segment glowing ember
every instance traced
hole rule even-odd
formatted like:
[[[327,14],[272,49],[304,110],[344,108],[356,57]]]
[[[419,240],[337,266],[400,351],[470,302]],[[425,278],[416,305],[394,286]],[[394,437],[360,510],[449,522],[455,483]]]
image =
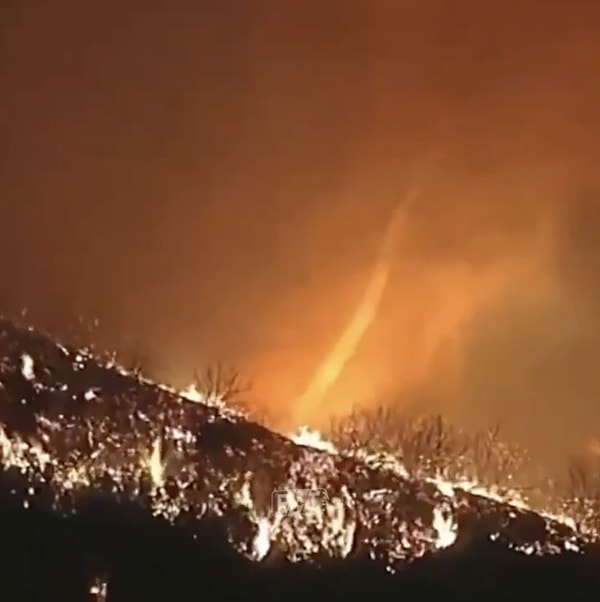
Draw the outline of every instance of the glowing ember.
[[[343,558],[350,555],[375,558],[392,566],[454,544],[460,537],[460,516],[475,520],[484,515],[489,537],[525,554],[556,553],[565,550],[583,550],[594,534],[576,532],[572,521],[533,512],[519,496],[487,490],[465,479],[450,480],[439,475],[417,478],[410,475],[402,461],[390,454],[359,448],[349,452],[339,449],[318,432],[303,428],[287,439],[246,420],[217,396],[205,396],[193,386],[180,395],[164,385],[157,385],[98,362],[86,353],[55,352],[59,348],[49,339],[4,323],[0,329],[0,352],[3,356],[0,378],[4,399],[0,407],[0,462],[25,506],[43,490],[53,510],[77,512],[79,500],[98,488],[120,499],[133,499],[167,521],[177,522],[184,516],[189,530],[205,516],[220,517],[227,521],[229,542],[241,553],[258,562],[273,552],[292,561],[326,556]],[[36,386],[23,407],[20,385],[13,394],[15,375]],[[292,512],[280,512],[273,506],[274,495],[287,503]],[[32,417],[24,426],[14,420],[26,412]],[[44,395],[45,405],[38,404],[36,395]],[[44,383],[35,376],[45,374]]]

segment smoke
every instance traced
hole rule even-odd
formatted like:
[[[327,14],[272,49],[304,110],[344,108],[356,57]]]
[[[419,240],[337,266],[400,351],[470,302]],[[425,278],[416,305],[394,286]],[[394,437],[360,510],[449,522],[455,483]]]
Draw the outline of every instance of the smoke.
[[[470,378],[471,363],[468,357],[476,322],[496,307],[509,303],[517,295],[520,309],[535,309],[552,302],[556,294],[556,281],[551,272],[555,257],[557,218],[555,210],[548,208],[531,216],[529,227],[520,232],[494,233],[494,224],[476,221],[476,215],[470,214],[476,236],[464,236],[456,230],[440,229],[436,234],[431,215],[431,204],[435,204],[435,195],[430,192],[413,210],[403,227],[402,244],[394,247],[388,230],[363,297],[344,333],[323,361],[304,395],[291,410],[295,420],[308,419],[325,425],[331,416],[348,413],[357,407],[386,402],[406,404],[407,409],[426,399],[425,410],[451,412],[459,405]],[[439,246],[443,238],[455,240],[455,245]],[[456,215],[457,226],[466,217]]]
[[[34,322],[63,330],[80,316],[101,321],[93,336],[99,346],[135,346],[151,357],[158,378],[186,387],[196,370],[217,361],[236,366],[253,387],[250,402],[282,424],[298,413],[319,424],[358,405],[392,403],[421,411],[442,411],[474,429],[500,421],[505,434],[547,455],[579,449],[600,432],[600,384],[595,360],[600,352],[599,218],[600,94],[597,75],[599,4],[590,1],[505,3],[335,0],[237,3],[203,0],[195,10],[165,10],[149,0],[146,11],[58,0],[52,3],[6,4],[1,18],[3,93],[0,98],[2,235],[0,252],[1,308],[17,314],[26,305]],[[400,196],[414,181],[412,168],[434,148],[444,157],[422,181],[423,195],[411,210],[384,270],[388,284],[369,287],[379,260],[382,234]],[[316,392],[314,406],[295,405],[347,327],[367,289],[376,297],[382,298],[355,323],[338,377]]]

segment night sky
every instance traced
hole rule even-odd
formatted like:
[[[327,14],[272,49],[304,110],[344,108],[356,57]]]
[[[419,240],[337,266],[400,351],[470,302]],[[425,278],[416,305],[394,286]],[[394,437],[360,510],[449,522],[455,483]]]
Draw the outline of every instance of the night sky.
[[[236,366],[253,385],[252,402],[282,419],[350,318],[372,271],[380,240],[397,203],[412,185],[423,189],[398,243],[389,281],[378,316],[321,409],[320,420],[358,404],[394,403],[427,411],[442,411],[470,428],[500,423],[506,435],[549,457],[585,448],[590,437],[600,436],[600,6],[592,0],[203,0],[186,2],[3,1],[0,7],[0,129],[1,309],[12,315],[27,307],[32,320],[60,332],[79,318],[101,321],[94,335],[98,345],[123,350],[143,348],[157,377],[185,386],[195,370],[218,360]]]

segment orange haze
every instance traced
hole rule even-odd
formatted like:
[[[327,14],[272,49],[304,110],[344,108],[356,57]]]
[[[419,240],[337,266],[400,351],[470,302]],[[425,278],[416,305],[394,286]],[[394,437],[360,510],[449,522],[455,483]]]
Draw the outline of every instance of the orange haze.
[[[78,0],[10,0],[0,5],[0,220],[0,310],[13,314],[28,306],[31,320],[62,333],[82,316],[86,323],[101,320],[91,336],[97,345],[150,356],[149,370],[158,378],[186,387],[196,370],[216,361],[234,365],[253,383],[249,401],[285,429],[302,420],[317,424],[356,405],[391,403],[421,411],[440,411],[474,429],[500,422],[506,435],[551,458],[586,446],[591,437],[600,438],[600,138],[600,2],[587,0],[199,0],[195,2],[82,2]],[[388,221],[403,194],[415,184],[422,189],[381,269],[381,247]],[[319,373],[335,375],[309,402],[299,401]],[[343,352],[327,360],[345,332]],[[414,173],[434,155],[425,174]]]

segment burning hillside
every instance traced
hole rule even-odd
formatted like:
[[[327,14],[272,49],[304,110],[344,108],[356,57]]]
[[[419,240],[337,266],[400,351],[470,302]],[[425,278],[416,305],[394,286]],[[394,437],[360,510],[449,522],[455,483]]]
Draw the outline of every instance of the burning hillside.
[[[591,544],[591,537],[575,531],[574,523],[537,514],[523,504],[511,503],[441,478],[413,479],[398,461],[359,450],[352,453],[338,453],[335,448],[311,443],[309,432],[301,433],[295,442],[248,420],[245,416],[230,409],[215,394],[203,395],[196,391],[181,394],[128,373],[118,366],[97,360],[89,351],[68,349],[46,335],[3,320],[0,327],[1,385],[0,422],[3,483],[22,506],[73,515],[95,498],[136,505],[166,522],[182,525],[192,536],[203,519],[221,520],[231,547],[251,560],[325,561],[332,558],[378,559],[391,569],[414,559],[463,542],[489,540],[527,554],[554,554],[567,551],[584,552]]]

